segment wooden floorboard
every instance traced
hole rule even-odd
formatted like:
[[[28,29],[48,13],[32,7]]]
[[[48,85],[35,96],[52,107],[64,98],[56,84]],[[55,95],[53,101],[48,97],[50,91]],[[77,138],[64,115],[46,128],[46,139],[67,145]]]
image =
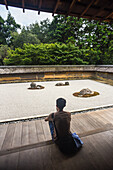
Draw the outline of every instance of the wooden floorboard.
[[[8,124],[4,125],[1,125],[0,128],[0,151],[1,149],[6,135]]]
[[[77,134],[81,137],[83,137],[95,134],[107,131],[113,130],[113,125],[111,124],[107,124],[103,126],[103,127],[92,130],[80,133],[79,135],[79,133]]]
[[[102,117],[103,117],[110,122],[113,123],[113,111],[109,110],[106,112],[104,111],[103,115],[102,113]]]
[[[38,142],[46,141],[45,140],[44,133],[41,120],[37,120],[35,121],[37,134]]]
[[[93,118],[96,119],[97,119],[101,122],[105,124],[109,122],[109,121],[105,119],[102,115],[103,114],[103,110],[99,111],[100,112],[96,111],[95,112],[93,115],[90,113],[90,116],[93,120]]]
[[[38,151],[35,147],[35,149],[29,150],[24,151],[20,152],[19,157],[18,170],[24,170],[22,169],[31,170],[38,170],[43,169],[43,168],[42,164],[41,166],[42,162],[41,150],[40,147]]]
[[[52,139],[51,138],[50,130],[48,124],[48,122],[46,122],[43,120],[45,119],[41,120],[43,131],[45,139],[45,141],[48,140]]]
[[[111,160],[112,156],[109,152],[108,149],[110,149],[110,147],[105,148],[107,147],[105,146],[108,146],[105,141],[100,134],[96,135],[92,135],[89,139],[89,145],[92,146],[92,147],[93,148],[92,153],[90,149],[91,154],[95,155],[94,156],[94,159],[89,160],[92,161],[96,162],[96,165],[98,165],[98,169],[103,169],[101,168],[105,169],[103,168],[107,169],[105,168],[109,169],[113,166],[113,162],[111,166],[109,163],[109,159],[108,161],[109,157]],[[113,152],[112,153],[113,155]]]
[[[21,141],[21,145],[28,145],[29,143],[29,130],[28,126],[29,122],[27,121],[28,122],[23,122],[22,125],[22,132]]]
[[[4,150],[1,150],[0,152],[0,156],[2,156],[14,153],[21,151],[24,151],[36,148],[45,146],[54,144],[52,140],[47,141],[41,142],[39,143],[31,144],[23,146],[12,148]]]
[[[81,114],[80,116],[79,114],[79,120],[81,121],[82,125],[83,126],[85,130],[89,131],[94,129],[94,121],[93,119],[93,123],[89,115],[85,114]],[[96,125],[97,127],[97,124]]]
[[[48,147],[45,146],[41,148],[42,152],[42,160],[46,160],[47,161],[42,161],[44,170],[50,170],[48,169],[54,170],[55,169],[53,164],[51,160],[53,155],[51,151],[51,145],[48,145]]]
[[[39,142],[38,141],[37,133],[35,121],[30,121],[28,125],[29,131],[29,143],[31,144]]]
[[[84,143],[84,145],[82,149],[77,153],[73,156],[67,156],[62,154],[56,146],[55,144],[53,145],[46,145],[42,147],[36,148],[30,150],[22,151],[21,151],[18,156],[18,153],[10,154],[10,156],[1,156],[0,159],[0,168],[2,169],[5,165],[7,163],[6,167],[8,168],[8,167],[16,170],[16,166],[20,170],[22,169],[33,170],[37,169],[42,170],[76,170],[85,170],[83,169],[95,170],[99,169],[100,170],[112,170],[113,164],[113,146],[111,149],[111,144],[113,140],[113,132],[111,137],[108,142],[107,139],[110,135],[109,132],[103,132],[100,134],[96,134],[89,136],[83,137],[82,139]]]
[[[1,150],[6,150],[4,149],[11,148],[12,147],[13,137],[14,137],[15,127],[17,125],[13,124],[8,124],[7,131],[2,145]]]
[[[79,132],[83,132],[84,130],[84,128],[81,122],[80,122],[78,117],[73,116],[72,120],[73,122],[73,126],[74,126],[73,130],[75,130],[75,132],[79,133]],[[77,114],[77,116],[78,116],[78,115]],[[78,131],[77,130],[78,128]]]
[[[85,154],[88,160],[87,161],[85,157],[83,163],[83,165],[85,160],[86,164],[89,164],[88,161],[91,163],[92,163],[93,167],[92,169],[98,169],[100,170],[105,168],[105,170],[107,166],[108,167],[108,165],[106,165],[106,164],[101,155],[101,154],[98,149],[100,146],[93,144],[94,142],[95,144],[94,138],[92,141],[91,135],[90,137],[86,137],[83,139],[82,139],[84,142]],[[100,141],[101,143],[101,140]]]
[[[16,169],[20,170],[22,169],[33,170],[37,169],[42,170],[84,170],[112,170],[113,168],[113,111],[113,107],[108,109],[100,110],[74,115],[72,115],[71,128],[72,132],[76,132],[80,136],[84,143],[83,148],[75,155],[71,157],[65,155],[60,152],[56,145],[52,142],[48,122],[45,122],[44,119],[30,121],[0,125],[0,170],[10,170]]]
[[[22,142],[22,122],[18,123],[16,123],[15,126],[15,130],[13,139],[12,144],[12,148],[16,147],[20,147],[22,145],[21,140]]]

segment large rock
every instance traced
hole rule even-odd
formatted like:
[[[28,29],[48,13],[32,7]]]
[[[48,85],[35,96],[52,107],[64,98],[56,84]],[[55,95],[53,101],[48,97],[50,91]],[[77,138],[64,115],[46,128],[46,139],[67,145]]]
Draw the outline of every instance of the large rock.
[[[79,92],[79,96],[80,95],[93,94],[93,91],[89,90],[91,89],[85,88],[87,89],[83,89]]]

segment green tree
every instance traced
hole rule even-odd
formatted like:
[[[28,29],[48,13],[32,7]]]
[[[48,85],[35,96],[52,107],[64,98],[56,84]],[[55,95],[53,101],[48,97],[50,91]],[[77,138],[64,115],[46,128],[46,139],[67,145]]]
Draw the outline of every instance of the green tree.
[[[40,40],[38,39],[36,34],[32,34],[28,29],[27,31],[25,27],[24,26],[20,34],[16,32],[13,32],[12,35],[12,44],[14,48],[21,47],[22,48],[24,43],[25,43],[28,44],[26,43],[35,44],[39,44],[40,42]]]
[[[112,56],[113,48],[113,25],[105,22],[100,23],[99,21],[95,21],[93,20],[89,21],[86,19],[78,18],[70,16],[66,17],[61,15],[55,15],[51,24],[48,19],[41,21],[39,25],[38,22],[27,27],[22,29],[20,34],[15,30],[11,30],[10,33],[9,38],[5,38],[5,42],[9,42],[8,45],[12,46],[17,49],[9,51],[8,58],[4,58],[5,64],[43,64],[113,64]],[[0,27],[4,29],[4,21],[2,20]]]
[[[111,40],[109,46],[106,51],[104,51],[103,63],[106,65],[113,65],[113,40]]]
[[[11,37],[12,32],[17,32],[17,29],[20,29],[20,25],[16,23],[14,17],[12,17],[10,13],[9,11],[7,18],[4,23],[3,28],[3,34],[5,38],[6,43],[7,45],[11,45],[11,43],[12,35]]]
[[[26,27],[26,31],[27,31],[37,36],[37,40],[38,39],[43,43],[48,43],[48,41],[50,38],[48,36],[49,29],[50,23],[49,19],[48,19],[41,21],[39,25],[37,21],[35,24],[29,24],[31,25]]]
[[[50,22],[48,18],[47,19],[40,22],[40,29],[39,38],[42,43],[48,43],[50,39],[50,37],[48,36],[50,24]]]
[[[4,23],[5,23],[4,19],[0,16],[0,44],[6,44],[6,41],[4,31]]]
[[[40,39],[40,27],[37,21],[34,25],[34,23],[32,24],[29,25],[31,26],[27,26],[27,30],[31,33],[37,36],[37,39],[41,40]]]
[[[88,64],[88,62],[80,58],[81,54],[81,52],[79,49],[79,47],[75,47],[75,45],[70,43],[66,44],[53,43],[49,44],[45,44],[41,43],[42,44],[24,44],[23,48],[16,48],[15,50],[11,50],[11,48],[8,52],[8,56],[4,60],[5,65],[42,65],[52,65],[57,64],[55,65],[66,64]]]
[[[48,35],[50,39],[50,42],[55,42],[66,43],[70,42],[73,43],[78,42],[79,38],[80,38],[79,35],[80,31],[78,30],[82,27],[84,19],[83,21],[83,19],[79,19],[79,20],[75,17],[70,16],[66,17],[62,15],[56,15],[51,23],[49,27]]]
[[[4,58],[6,58],[8,54],[8,49],[10,48],[6,45],[2,45],[4,44],[0,45],[0,65],[4,65]]]

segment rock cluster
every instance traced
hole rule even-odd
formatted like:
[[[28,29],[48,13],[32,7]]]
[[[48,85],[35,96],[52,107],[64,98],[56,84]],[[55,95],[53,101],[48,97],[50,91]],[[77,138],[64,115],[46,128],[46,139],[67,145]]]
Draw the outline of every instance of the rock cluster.
[[[30,87],[27,89],[44,89],[44,87],[40,85],[36,85],[36,83],[32,82],[31,81]]]
[[[64,82],[66,83],[58,83],[54,86],[65,86],[69,85],[69,82]]]
[[[73,93],[74,96],[79,97],[90,97],[99,95],[99,93],[95,91],[91,91],[90,89],[86,88],[87,89],[83,89],[79,92],[77,92]]]
[[[93,94],[94,92],[87,88],[86,89],[82,89],[79,93],[79,95],[80,95]]]

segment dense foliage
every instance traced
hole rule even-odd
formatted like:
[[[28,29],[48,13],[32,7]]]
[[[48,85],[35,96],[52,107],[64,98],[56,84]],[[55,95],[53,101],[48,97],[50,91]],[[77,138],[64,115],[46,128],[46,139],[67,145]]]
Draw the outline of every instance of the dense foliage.
[[[26,44],[24,44],[23,48],[17,48],[14,50],[9,50],[8,53],[8,58],[6,58],[4,59],[4,63],[7,65],[33,65],[37,64],[38,65],[42,65],[47,64],[45,65],[64,64],[89,64],[89,62],[85,61],[85,59],[84,54],[80,53],[79,47],[75,47],[75,45],[70,43],[66,44],[50,43],[52,44],[43,44],[41,43],[40,45]],[[82,58],[82,59],[80,58],[81,56]]]
[[[113,64],[113,59],[112,55],[113,51],[113,24],[103,22],[99,24],[99,21],[93,21],[95,20],[90,21],[81,18],[79,19],[71,16],[67,17],[60,15],[54,16],[52,23],[47,19],[38,23],[32,24],[27,27],[23,27],[20,33],[17,32],[18,29],[20,29],[20,25],[17,24],[9,12],[6,22],[1,16],[0,19],[0,65],[29,65],[54,64],[76,64],[107,64]]]

